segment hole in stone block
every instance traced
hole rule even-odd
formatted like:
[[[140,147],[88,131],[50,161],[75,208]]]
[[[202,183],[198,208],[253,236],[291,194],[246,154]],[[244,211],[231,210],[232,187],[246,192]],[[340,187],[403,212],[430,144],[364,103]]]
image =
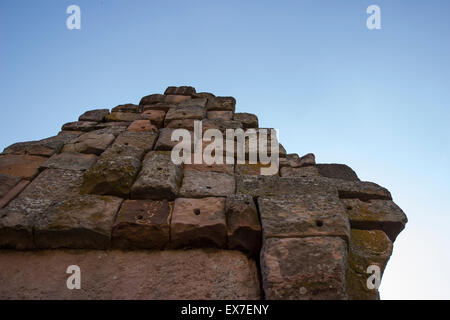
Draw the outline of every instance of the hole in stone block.
[[[207,188],[208,190],[212,188],[210,186],[206,186],[206,190]]]
[[[142,220],[143,218],[143,216],[142,215],[138,215],[136,218],[138,219],[136,220]]]
[[[323,221],[321,220],[316,220],[316,226],[321,227],[323,226]]]
[[[200,209],[194,209],[193,211],[195,215],[200,215]]]
[[[348,210],[352,210],[353,209],[352,206],[347,206],[346,209]]]

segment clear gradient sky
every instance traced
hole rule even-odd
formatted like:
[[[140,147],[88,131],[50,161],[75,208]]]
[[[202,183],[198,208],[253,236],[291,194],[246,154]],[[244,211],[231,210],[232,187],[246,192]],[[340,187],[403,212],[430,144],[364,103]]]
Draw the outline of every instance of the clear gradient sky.
[[[163,91],[168,85],[192,85],[199,91],[208,91],[220,95],[234,95],[237,100],[237,110],[259,115],[260,126],[280,129],[280,140],[289,153],[305,154],[313,151],[319,163],[344,163],[350,165],[362,179],[376,182],[388,188],[409,219],[407,227],[398,238],[381,286],[381,298],[386,299],[405,299],[450,298],[450,144],[450,0],[342,1],[328,0],[295,1],[189,0],[180,1],[102,0],[0,0],[0,149],[19,141],[35,140],[55,135],[63,123],[73,121],[84,111],[94,108],[110,108],[123,103],[138,103],[142,96]],[[382,30],[366,29],[366,7],[375,3],[381,7]],[[66,9],[71,3],[81,7],[81,30],[68,30]]]

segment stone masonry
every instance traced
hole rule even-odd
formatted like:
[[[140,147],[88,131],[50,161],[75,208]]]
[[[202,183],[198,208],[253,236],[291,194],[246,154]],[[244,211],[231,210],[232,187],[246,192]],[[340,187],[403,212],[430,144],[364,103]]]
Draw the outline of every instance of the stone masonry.
[[[393,201],[389,191],[374,183],[361,181],[352,169],[342,164],[316,164],[315,155],[287,154],[281,145],[277,174],[263,176],[260,169],[268,166],[260,162],[209,164],[175,164],[171,159],[171,151],[178,142],[170,140],[172,132],[179,128],[193,132],[195,121],[202,121],[203,129],[215,129],[225,136],[225,129],[259,130],[257,115],[236,112],[236,100],[232,97],[220,97],[185,86],[167,88],[164,94],[153,94],[143,97],[138,105],[132,104],[86,111],[77,121],[65,124],[57,135],[43,140],[17,143],[5,148],[0,155],[0,299],[351,299],[380,299],[379,291],[367,285],[369,267],[378,267],[382,275],[392,252],[393,243],[408,221],[405,214]],[[71,265],[80,266],[82,286],[80,290],[68,290],[66,268]],[[249,153],[247,140],[244,154]],[[210,143],[203,140],[203,149]]]

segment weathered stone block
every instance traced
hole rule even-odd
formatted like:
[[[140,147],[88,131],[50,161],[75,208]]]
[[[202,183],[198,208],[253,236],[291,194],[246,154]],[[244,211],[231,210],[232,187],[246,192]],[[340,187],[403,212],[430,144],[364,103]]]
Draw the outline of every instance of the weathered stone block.
[[[256,115],[249,113],[235,113],[234,116],[234,120],[242,122],[243,128],[258,128],[258,118]]]
[[[109,114],[109,110],[107,109],[97,109],[95,110],[91,110],[87,111],[79,117],[79,121],[87,121],[98,122],[102,122],[104,121],[106,116]]]
[[[184,171],[193,171],[210,172],[225,173],[229,175],[233,175],[234,173],[234,166],[233,164],[227,165],[229,164],[215,164],[209,165],[205,163],[198,164],[194,164],[193,159],[191,163],[192,164],[184,164]]]
[[[165,91],[164,94],[167,95],[187,95],[189,96],[196,93],[196,89],[190,86],[183,86],[177,87],[173,86],[169,86]]]
[[[320,175],[321,175],[328,178],[339,179],[351,181],[360,181],[360,180],[357,175],[349,166],[342,164],[317,164],[317,167],[319,171]]]
[[[287,154],[286,157],[286,164],[282,163],[281,167],[288,166],[293,168],[297,168],[309,166],[314,166],[316,162],[315,161],[315,155],[311,153],[309,153],[304,156],[300,157],[296,154]]]
[[[207,250],[124,251],[57,250],[26,252],[0,251],[0,299],[29,299],[94,300],[98,299],[111,300],[122,300],[185,299],[196,300],[205,299],[224,300],[261,299],[258,276],[254,260],[247,258],[242,252],[226,250]],[[68,275],[65,271],[69,265],[78,265],[82,273],[82,290],[68,290],[66,286]]]
[[[95,165],[85,172],[81,193],[88,194],[111,195],[122,197],[127,197],[130,191],[140,167],[140,160],[144,151],[133,146],[119,145],[114,145],[103,153]]]
[[[119,105],[115,107],[111,110],[113,114],[114,113],[140,113],[141,111],[141,107],[140,105],[128,104],[122,104],[124,105]]]
[[[174,199],[178,193],[182,177],[182,169],[181,165],[175,165],[171,159],[170,152],[151,151],[146,155],[142,164],[142,168],[136,181],[133,185],[131,192],[132,199],[152,199],[156,200],[161,199]]]
[[[194,129],[194,122],[199,120],[193,119],[182,119],[178,120],[170,120],[165,126],[166,128],[181,129],[185,129],[191,131],[195,130]]]
[[[226,132],[226,129],[235,129],[242,128],[242,123],[239,121],[232,120],[216,119],[206,119],[202,121],[202,128],[203,132],[209,129],[216,129],[224,133]]]
[[[45,162],[43,163],[42,168],[62,169],[67,170],[86,170],[93,166],[97,159],[97,156],[90,154],[75,153],[67,152],[62,153],[54,155]]]
[[[337,187],[329,183],[329,179],[318,177],[312,177],[298,178],[273,176],[241,175],[236,175],[236,193],[250,195],[256,197],[294,197],[301,194],[337,195]]]
[[[171,121],[173,120],[190,119],[202,120],[205,116],[205,108],[197,105],[191,105],[193,106],[177,107],[171,108],[167,113],[165,119],[165,124],[167,124]]]
[[[352,300],[375,300],[379,299],[379,293],[377,289],[369,289],[367,285],[367,281],[370,275],[367,271],[367,267],[375,265],[380,268],[382,274],[392,253],[392,243],[384,232],[379,230],[362,230],[352,229],[349,250],[347,277],[347,286],[348,298]]]
[[[183,102],[183,101],[187,101],[191,99],[191,96],[179,95],[166,95],[165,98],[165,103],[173,104],[177,104]]]
[[[243,251],[255,255],[259,254],[261,247],[261,227],[256,206],[252,197],[249,196],[234,195],[226,197],[226,211],[227,225],[228,247],[230,249],[242,250]]]
[[[141,114],[140,113],[126,112],[112,112],[112,113],[106,116],[106,121],[117,122],[132,122],[136,120],[140,120],[143,119]]]
[[[111,133],[107,133],[106,130],[96,130],[84,134],[80,136],[64,146],[62,152],[75,152],[80,153],[100,155],[115,139],[115,135]]]
[[[140,132],[126,131],[119,135],[115,141],[113,145],[119,145],[132,146],[142,150],[146,152],[152,149],[157,139],[158,135],[152,132]]]
[[[264,239],[274,237],[285,238],[292,237],[335,236],[348,239],[350,228],[349,222],[344,208],[338,198],[335,194],[326,195],[316,194],[295,194],[290,198],[259,198],[258,202],[261,218]]]
[[[235,114],[231,111],[208,111],[207,114],[207,118],[212,120],[216,119],[227,120],[233,120],[233,115]]]
[[[126,200],[123,204],[118,214],[113,227],[112,238],[113,247],[125,249],[129,248],[134,249],[164,249],[169,243],[170,234],[169,229],[172,211],[173,207],[173,203],[166,200],[161,201],[145,200]]]
[[[336,237],[313,237],[309,238],[302,238],[282,239],[272,238],[265,241],[261,255],[261,269],[265,298],[270,300],[277,299],[305,300],[320,299],[345,299],[345,275],[347,252],[347,247],[345,241]]]
[[[65,131],[61,131],[58,135],[48,138],[37,141],[24,142],[16,143],[6,148],[3,152],[3,154],[14,154],[23,155],[27,154],[29,155],[44,156],[49,157],[54,154],[60,152],[65,143],[67,143],[82,134],[78,132]]]
[[[347,181],[336,179],[328,179],[329,183],[335,185],[338,190],[340,198],[345,199],[359,199],[363,201],[366,201],[374,199],[388,200],[392,200],[390,192],[386,189],[382,187],[375,183],[362,181]]]
[[[107,249],[110,245],[112,226],[117,212],[123,200],[119,198],[107,196],[85,195],[78,195],[62,201],[53,203],[43,214],[36,217],[35,228],[34,226],[35,241],[37,248],[66,248],[89,249]]]
[[[232,97],[217,97],[213,99],[208,99],[207,110],[210,111],[235,111],[236,100]]]
[[[165,111],[161,110],[147,110],[142,113],[142,117],[146,119],[152,121],[150,122],[156,126],[156,127],[160,128],[163,126],[166,113]]]
[[[154,94],[143,97],[142,99],[141,99],[139,104],[142,106],[145,105],[150,105],[158,103],[164,102],[165,96],[161,94]]]
[[[95,130],[108,130],[112,129],[113,131],[108,133],[112,133],[115,135],[117,134],[113,132],[117,132],[119,133],[125,131],[127,127],[132,123],[128,121],[119,121],[117,122],[105,122],[97,124],[97,125],[95,128]]]
[[[129,131],[140,132],[151,132],[156,133],[158,132],[158,128],[154,125],[152,124],[150,120],[136,120],[129,126],[127,130]]]
[[[184,172],[184,176],[181,188],[179,193],[181,197],[192,198],[220,196],[227,196],[235,193],[235,181],[234,176],[225,173],[201,171],[196,171],[188,170]]]
[[[225,246],[227,233],[225,213],[225,198],[207,198],[199,199],[177,198],[175,201],[171,224],[171,239],[173,247],[181,247],[185,246],[198,247],[206,247],[211,246],[220,248]]]
[[[320,176],[319,172],[316,166],[307,166],[305,167],[282,167],[280,170],[280,175],[283,177],[308,177],[313,176],[317,177]]]
[[[5,208],[0,210],[0,247],[20,249],[34,248],[32,229],[36,217],[43,214],[48,207],[55,201],[61,201],[73,195],[78,194],[82,179],[82,171],[51,169],[47,169],[32,181],[18,197],[10,202]]]
[[[38,174],[40,166],[47,160],[47,158],[38,156],[22,155],[17,155],[9,154],[7,155],[0,155],[0,174],[5,174],[22,178],[30,180]]]
[[[352,228],[371,230],[375,229],[382,230],[388,235],[391,241],[395,241],[396,237],[404,228],[407,222],[407,218],[403,211],[393,201],[385,200],[376,200],[362,201],[358,199],[341,199],[346,209]]]
[[[75,121],[77,122],[73,122],[67,123],[63,125],[61,130],[66,131],[77,131],[86,132],[95,130],[98,123],[97,122],[89,121]]]

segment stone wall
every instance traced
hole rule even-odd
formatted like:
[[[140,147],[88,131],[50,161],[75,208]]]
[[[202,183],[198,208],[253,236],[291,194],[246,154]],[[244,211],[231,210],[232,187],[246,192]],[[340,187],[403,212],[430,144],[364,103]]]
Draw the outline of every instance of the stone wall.
[[[247,113],[235,113],[235,98],[217,97],[210,93],[197,93],[193,87],[169,87],[164,94],[153,94],[142,98],[139,105],[127,104],[112,108],[87,111],[75,122],[65,124],[56,136],[37,141],[18,143],[6,148],[0,157],[0,299],[378,299],[378,291],[367,287],[367,267],[375,265],[383,271],[392,252],[392,244],[407,222],[406,216],[394,202],[388,190],[374,183],[361,181],[350,167],[339,164],[316,164],[314,155],[287,154],[280,144],[279,174],[269,176],[261,175],[262,164],[174,164],[169,154],[177,142],[171,141],[171,133],[178,128],[194,131],[194,121],[202,120],[203,129],[258,128],[258,117]],[[68,290],[66,268],[70,265],[79,265],[82,275],[82,289]]]

